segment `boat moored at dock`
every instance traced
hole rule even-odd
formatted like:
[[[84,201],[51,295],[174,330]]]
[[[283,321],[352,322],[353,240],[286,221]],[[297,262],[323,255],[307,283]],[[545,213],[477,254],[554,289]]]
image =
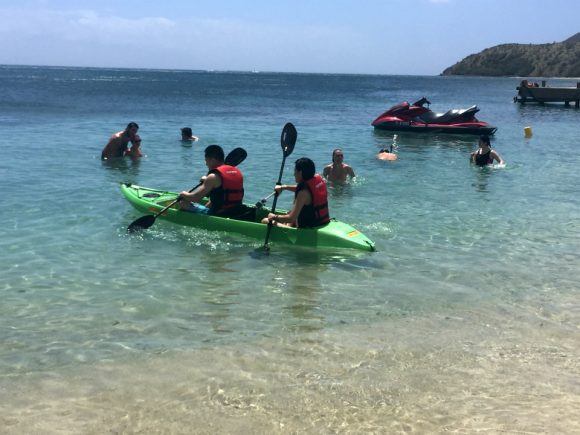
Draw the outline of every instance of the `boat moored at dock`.
[[[577,82],[576,87],[557,87],[547,86],[545,80],[541,81],[541,86],[536,82],[531,82],[524,79],[516,89],[518,91],[518,95],[514,97],[514,102],[518,102],[524,104],[529,102],[542,104],[547,103],[563,103],[568,107],[572,101],[577,109],[580,107],[580,82]]]

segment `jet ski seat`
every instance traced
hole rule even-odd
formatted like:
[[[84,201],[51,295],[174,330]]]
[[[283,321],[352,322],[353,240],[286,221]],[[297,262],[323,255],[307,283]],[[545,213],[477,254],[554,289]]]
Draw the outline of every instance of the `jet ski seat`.
[[[476,105],[475,105],[465,109],[452,109],[444,113],[436,113],[430,111],[418,116],[419,120],[426,123],[450,123],[456,120],[461,118],[465,120],[470,118],[474,116],[479,110]]]

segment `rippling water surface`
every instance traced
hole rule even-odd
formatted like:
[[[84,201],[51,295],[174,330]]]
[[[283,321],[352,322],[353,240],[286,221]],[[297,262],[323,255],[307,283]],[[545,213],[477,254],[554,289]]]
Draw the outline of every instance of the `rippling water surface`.
[[[510,101],[520,79],[235,73],[16,67],[0,66],[0,338],[0,427],[9,433],[39,432],[326,432],[481,431],[527,433],[580,432],[577,410],[580,406],[580,306],[578,302],[580,256],[579,141],[580,110],[558,106],[519,106]],[[268,194],[277,177],[282,156],[279,144],[280,128],[290,120],[298,128],[298,142],[286,165],[284,182],[290,183],[294,158],[310,156],[320,170],[339,146],[358,175],[352,184],[330,188],[331,214],[357,227],[377,243],[377,252],[315,251],[273,245],[271,256],[250,255],[261,243],[233,235],[180,227],[160,221],[139,236],[127,236],[125,228],[140,215],[120,196],[120,181],[173,190],[190,189],[204,171],[203,148],[212,143],[248,149],[248,157],[242,166],[246,179],[246,198],[253,203]],[[436,111],[479,104],[479,117],[499,127],[493,145],[507,162],[506,168],[474,168],[467,163],[476,141],[471,137],[398,135],[396,163],[375,160],[377,150],[393,143],[393,134],[374,132],[369,122],[392,104],[426,95]],[[100,162],[100,152],[110,135],[131,121],[139,122],[145,157],[138,161]],[[190,126],[201,141],[185,148],[178,139],[182,126]],[[525,140],[523,126],[531,126],[535,136]],[[288,207],[292,198],[282,196],[279,204]]]

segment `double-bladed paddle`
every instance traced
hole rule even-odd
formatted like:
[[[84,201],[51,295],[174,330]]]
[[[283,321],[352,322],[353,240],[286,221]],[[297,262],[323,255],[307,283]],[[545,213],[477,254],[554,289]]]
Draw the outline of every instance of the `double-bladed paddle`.
[[[154,215],[148,215],[140,217],[129,225],[127,229],[128,232],[133,232],[146,229],[152,226],[157,218],[182,199],[180,194],[176,199],[176,200],[170,203],[170,204]],[[225,159],[225,165],[237,166],[245,160],[247,156],[247,152],[242,148],[238,147],[230,152]],[[204,183],[200,183],[188,191],[191,193]]]
[[[293,151],[297,138],[297,131],[292,123],[287,123],[284,127],[281,134],[281,146],[283,153],[283,157],[278,179],[276,184],[280,186],[286,159]],[[265,251],[269,251],[269,238],[273,224],[270,220],[268,223],[264,246]],[[277,201],[279,195],[275,194],[272,207],[271,212],[275,213]]]
[[[263,198],[254,205],[258,208],[259,208],[263,207],[266,203],[268,199],[274,195],[275,195],[276,192],[274,191],[271,193]]]

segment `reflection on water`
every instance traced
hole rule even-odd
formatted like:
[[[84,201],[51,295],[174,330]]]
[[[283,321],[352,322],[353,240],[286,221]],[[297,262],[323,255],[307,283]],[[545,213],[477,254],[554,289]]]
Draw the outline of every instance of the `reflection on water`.
[[[535,115],[544,116],[554,116],[565,115],[572,109],[572,113],[577,112],[577,109],[573,103],[568,106],[562,103],[545,103],[543,104],[518,104],[517,107],[519,113],[523,116],[531,116]]]
[[[409,134],[399,136],[398,141],[400,147],[406,150],[422,151],[429,150],[429,147],[442,148],[471,148],[478,142],[478,137],[470,135],[429,135]]]
[[[346,183],[336,183],[328,182],[328,193],[330,197],[335,200],[343,200],[347,201],[354,196],[355,192],[355,187],[358,183],[356,178]]]
[[[270,286],[272,292],[280,295],[283,313],[289,314],[278,319],[285,330],[309,332],[325,328],[328,322],[325,317],[324,313],[328,308],[325,304],[332,303],[326,300],[324,304],[320,301],[331,292],[335,291],[336,284],[333,279],[329,279],[330,275],[358,273],[366,269],[382,269],[382,265],[378,260],[370,258],[368,253],[348,250],[319,250],[307,248],[285,246],[281,247],[273,245],[270,253],[259,256],[246,256],[251,263],[246,268],[263,277],[265,285]],[[356,275],[350,275],[349,279],[354,279]]]
[[[284,317],[283,322],[283,328],[296,332],[310,332],[322,329],[324,328],[325,320],[320,304],[320,294],[322,290],[322,284],[319,278],[320,275],[326,268],[325,264],[320,266],[304,268],[300,267],[282,267],[277,270],[274,278],[284,292],[284,301],[283,312],[290,314]]]
[[[107,170],[108,177],[114,177],[115,182],[119,180],[118,174],[121,173],[126,177],[126,182],[135,182],[138,175],[141,162],[143,158],[134,158],[124,157],[122,158],[112,158],[104,160],[100,160],[102,167]]]
[[[258,256],[253,256],[253,259],[262,260],[267,264],[275,266],[283,264],[286,267],[294,267],[299,268],[309,266],[316,266],[325,268],[320,270],[326,270],[326,266],[336,266],[347,262],[355,264],[367,265],[371,268],[373,263],[369,256],[374,255],[367,252],[343,249],[318,249],[303,247],[281,245],[275,246],[274,244],[268,255]]]
[[[493,169],[488,166],[480,167],[473,164],[473,167],[476,179],[474,183],[472,184],[477,192],[486,193],[488,192],[488,185]]]

